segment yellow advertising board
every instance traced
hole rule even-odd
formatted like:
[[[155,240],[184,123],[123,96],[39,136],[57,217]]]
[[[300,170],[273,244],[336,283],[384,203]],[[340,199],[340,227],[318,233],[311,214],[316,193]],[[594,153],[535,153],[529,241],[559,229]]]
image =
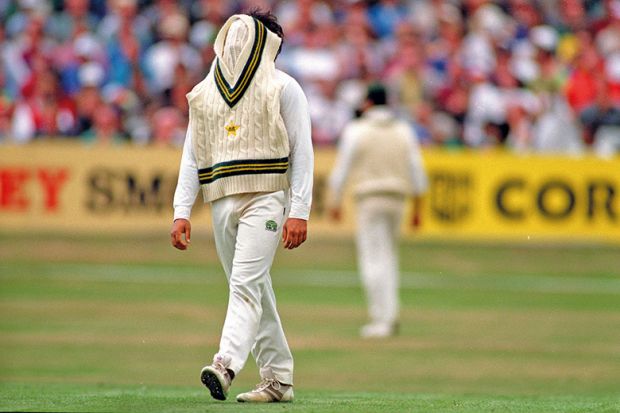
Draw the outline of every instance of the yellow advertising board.
[[[592,240],[620,243],[620,159],[604,160],[591,157],[572,158],[539,156],[521,156],[500,152],[450,152],[425,150],[424,157],[431,187],[425,197],[421,227],[415,231],[403,224],[404,234],[425,238],[451,239],[560,240],[577,241]],[[169,231],[172,214],[172,200],[175,188],[181,151],[174,149],[128,147],[89,147],[78,144],[38,143],[26,146],[0,146],[0,223],[3,231],[27,231],[102,232]],[[354,229],[354,204],[349,197],[344,207],[344,220],[340,223],[329,222],[325,205],[327,182],[335,157],[334,150],[317,150],[315,157],[315,183],[310,231],[312,235],[350,235]],[[210,224],[208,209],[202,206],[199,199],[192,218],[194,227],[208,228]]]
[[[424,157],[427,162],[430,184],[425,214],[424,233],[430,235],[517,239],[525,240],[532,239],[603,240],[620,242],[620,193],[620,159],[604,160],[593,157],[572,158],[543,156],[522,156],[501,152],[449,153],[441,152],[427,152]]]

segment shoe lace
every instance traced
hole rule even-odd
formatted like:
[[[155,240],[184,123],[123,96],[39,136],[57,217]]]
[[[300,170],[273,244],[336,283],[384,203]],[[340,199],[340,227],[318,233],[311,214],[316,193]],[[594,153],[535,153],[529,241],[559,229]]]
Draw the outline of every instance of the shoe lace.
[[[230,378],[230,376],[227,370],[227,369],[223,363],[219,361],[214,361],[212,364],[215,368],[223,374],[226,376],[224,377]]]
[[[263,378],[260,383],[257,384],[256,387],[255,391],[259,392],[264,390],[269,387],[273,387],[276,390],[280,390],[281,386],[280,382],[272,378]]]

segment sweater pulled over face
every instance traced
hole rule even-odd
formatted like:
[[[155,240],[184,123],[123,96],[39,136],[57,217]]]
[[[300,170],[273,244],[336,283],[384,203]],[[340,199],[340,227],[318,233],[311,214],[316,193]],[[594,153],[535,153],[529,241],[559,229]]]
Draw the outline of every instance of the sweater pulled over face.
[[[190,127],[192,135],[194,152],[198,165],[198,178],[202,188],[204,202],[210,202],[232,194],[255,192],[272,192],[289,188],[289,142],[287,132],[280,113],[280,97],[282,85],[275,76],[275,59],[282,40],[257,20],[247,15],[233,15],[224,25],[218,34],[214,46],[216,58],[207,76],[187,96],[190,109]]]

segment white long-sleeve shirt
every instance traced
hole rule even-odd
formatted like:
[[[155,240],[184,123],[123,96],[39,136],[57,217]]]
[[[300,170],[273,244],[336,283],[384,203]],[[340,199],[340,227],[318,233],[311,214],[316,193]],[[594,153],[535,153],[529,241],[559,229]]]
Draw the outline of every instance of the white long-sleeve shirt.
[[[289,159],[290,163],[290,178],[291,206],[289,217],[307,220],[309,218],[312,199],[312,194],[314,159],[311,136],[311,129],[309,109],[306,97],[301,87],[295,79],[280,70],[276,70],[276,77],[284,83],[280,98],[280,112],[288,135],[290,151]],[[192,138],[189,127],[184,144],[178,180],[173,203],[175,220],[181,218],[189,220],[193,204],[200,189],[196,159],[193,152]]]

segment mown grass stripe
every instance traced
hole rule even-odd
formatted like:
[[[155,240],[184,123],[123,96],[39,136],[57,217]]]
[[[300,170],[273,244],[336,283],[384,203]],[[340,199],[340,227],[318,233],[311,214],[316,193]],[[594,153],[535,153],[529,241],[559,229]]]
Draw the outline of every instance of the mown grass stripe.
[[[411,290],[423,288],[428,289],[447,289],[516,292],[570,294],[595,294],[620,295],[620,279],[593,277],[582,278],[538,275],[519,275],[483,274],[473,277],[461,277],[457,274],[439,274],[415,272],[402,272],[401,277],[401,288]],[[31,271],[43,277],[52,277],[65,280],[125,283],[164,284],[176,284],[180,282],[201,285],[212,281],[214,277],[224,279],[218,268],[183,267],[182,275],[178,275],[179,267],[163,265],[158,266],[111,264],[83,264],[61,263],[56,264],[0,264],[0,280],[7,280],[24,277],[23,270]],[[357,272],[344,270],[340,271],[322,270],[285,270],[274,268],[273,275],[276,283],[280,285],[307,287],[346,288],[359,287],[360,281]]]

